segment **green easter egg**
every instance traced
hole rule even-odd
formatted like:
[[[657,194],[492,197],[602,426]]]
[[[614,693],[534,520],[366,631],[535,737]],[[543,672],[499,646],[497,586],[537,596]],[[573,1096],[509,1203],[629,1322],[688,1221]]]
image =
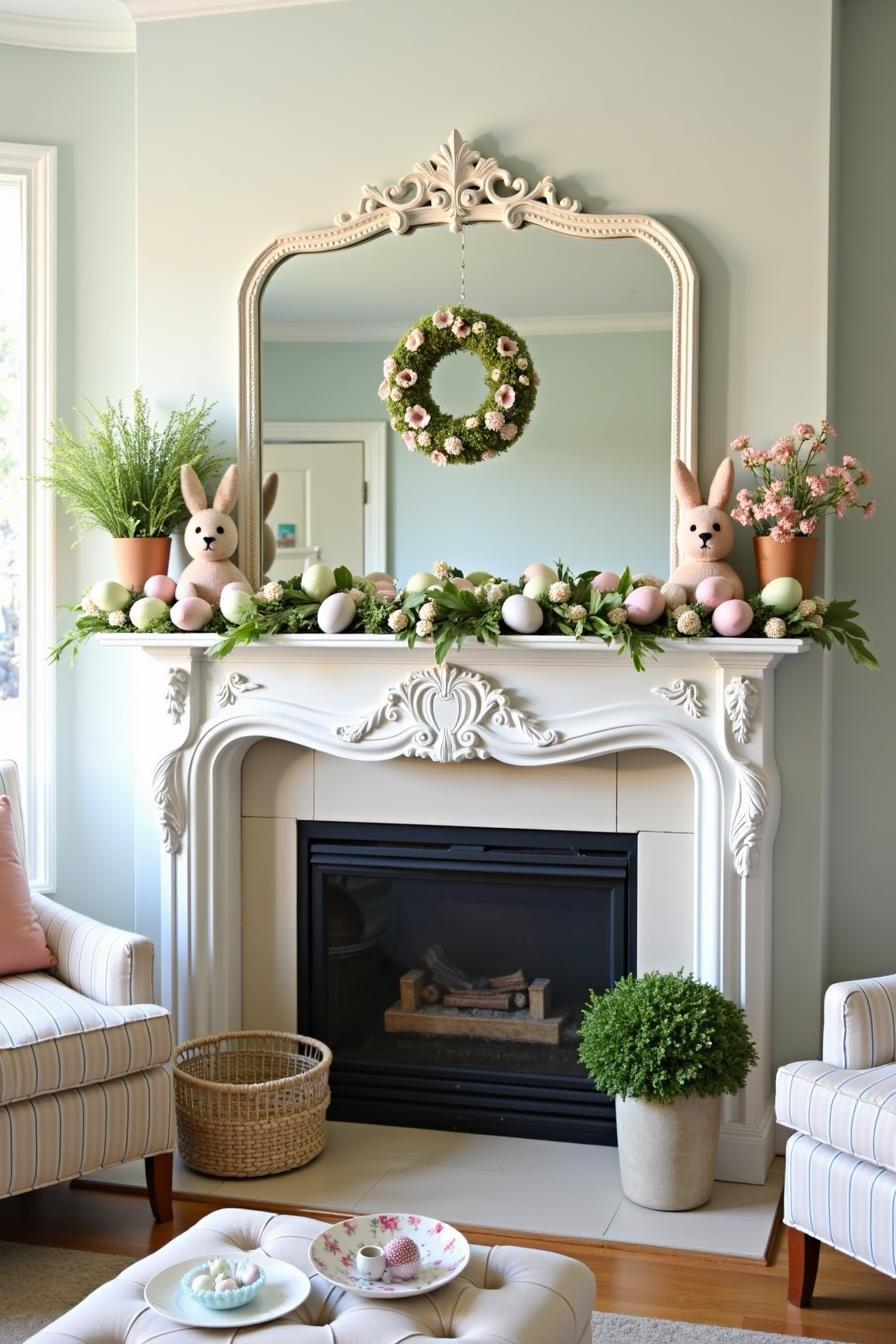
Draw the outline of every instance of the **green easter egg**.
[[[102,612],[108,613],[123,610],[127,607],[130,597],[128,589],[116,581],[106,580],[94,584],[90,591],[91,599]]]
[[[304,571],[301,581],[302,588],[307,595],[315,601],[321,602],[336,591],[337,586],[333,570],[327,564],[317,563],[310,566]]]
[[[146,630],[156,621],[160,620],[168,614],[169,608],[167,604],[159,598],[153,597],[142,597],[135,602],[130,610],[129,617],[131,622],[137,629],[142,631]]]
[[[225,619],[231,624],[240,625],[249,620],[255,615],[257,608],[252,595],[236,587],[229,587],[220,594],[220,610]]]
[[[788,577],[780,577],[768,583],[762,590],[760,595],[762,603],[772,609],[778,614],[788,613],[797,607],[803,596],[801,585],[796,579]]]
[[[552,580],[543,575],[538,575],[529,579],[525,584],[523,588],[523,595],[536,601],[546,597],[551,586]]]
[[[490,573],[483,571],[474,571],[467,574],[466,578],[475,585],[481,585],[490,583],[494,577]]]
[[[419,572],[411,577],[405,585],[405,590],[410,593],[422,592],[431,587],[439,585],[439,581],[432,573],[426,572]]]

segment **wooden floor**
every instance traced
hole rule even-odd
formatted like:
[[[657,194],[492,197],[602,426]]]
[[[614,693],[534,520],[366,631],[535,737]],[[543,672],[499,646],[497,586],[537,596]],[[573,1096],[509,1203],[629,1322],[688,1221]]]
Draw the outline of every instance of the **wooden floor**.
[[[465,1229],[472,1242],[485,1245],[508,1241],[561,1252],[582,1260],[593,1270],[598,1282],[597,1310],[720,1325],[861,1344],[896,1344],[896,1282],[823,1246],[815,1304],[802,1312],[786,1302],[787,1253],[785,1237],[777,1238],[769,1265],[720,1257],[608,1246],[549,1238],[527,1238]],[[164,1226],[154,1224],[144,1195],[94,1188],[60,1186],[0,1202],[0,1239],[141,1257],[158,1248],[217,1206],[206,1201],[176,1200],[174,1222]]]

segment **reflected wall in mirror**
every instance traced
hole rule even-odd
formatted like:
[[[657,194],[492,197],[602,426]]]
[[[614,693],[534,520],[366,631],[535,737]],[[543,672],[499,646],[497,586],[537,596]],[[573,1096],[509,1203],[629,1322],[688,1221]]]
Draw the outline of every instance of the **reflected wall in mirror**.
[[[693,468],[696,340],[696,278],[690,259],[668,229],[645,216],[584,215],[575,202],[559,201],[549,178],[533,189],[479,156],[456,135],[452,142],[398,185],[407,204],[392,206],[389,190],[366,197],[357,215],[340,217],[334,229],[278,238],[249,272],[241,296],[242,365],[241,452],[250,498],[244,499],[247,572],[259,573],[260,477],[273,469],[281,475],[281,493],[271,519],[279,546],[274,576],[298,573],[313,559],[394,573],[400,580],[442,558],[466,571],[484,569],[514,580],[530,562],[563,559],[575,570],[631,567],[665,577],[674,558],[676,510],[670,464],[679,455]],[[482,464],[440,468],[406,448],[377,395],[384,360],[419,317],[460,302],[510,323],[525,339],[542,382],[529,426],[505,454]],[[483,399],[485,374],[478,358],[461,352],[442,361],[433,376],[433,395],[451,414],[471,414]],[[379,430],[379,456],[369,442],[374,428]],[[439,182],[422,183],[431,168]],[[458,181],[464,153],[472,156]]]

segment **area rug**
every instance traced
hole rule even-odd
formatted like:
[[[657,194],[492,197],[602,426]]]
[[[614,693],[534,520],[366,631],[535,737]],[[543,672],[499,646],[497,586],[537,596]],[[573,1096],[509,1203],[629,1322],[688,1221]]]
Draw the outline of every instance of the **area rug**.
[[[132,1262],[133,1257],[28,1245],[0,1240],[0,1280],[3,1284],[0,1299],[0,1344],[19,1344],[69,1310],[97,1287],[118,1275]]]
[[[593,1317],[592,1344],[792,1344],[793,1336],[701,1325],[643,1317],[632,1317],[596,1312]],[[835,1344],[834,1340],[814,1340],[811,1344]]]

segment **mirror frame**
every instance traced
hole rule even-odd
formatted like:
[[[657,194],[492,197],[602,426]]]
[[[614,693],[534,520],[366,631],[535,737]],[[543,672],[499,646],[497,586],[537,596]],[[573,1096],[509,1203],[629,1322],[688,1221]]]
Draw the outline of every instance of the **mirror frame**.
[[[631,238],[643,240],[662,256],[671,273],[673,284],[670,497],[670,574],[677,564],[678,503],[672,483],[672,465],[677,458],[697,473],[696,414],[698,311],[698,277],[693,261],[678,238],[655,218],[640,215],[583,213],[580,201],[558,197],[552,176],[544,176],[534,187],[479,152],[456,131],[432,158],[418,163],[396,183],[384,188],[365,186],[357,212],[339,215],[331,228],[278,236],[255,260],[244,278],[239,297],[240,376],[238,422],[238,458],[240,477],[238,565],[255,588],[261,583],[261,480],[262,460],[261,371],[261,298],[275,270],[292,256],[356,246],[388,231],[400,235],[422,226],[444,225],[457,234],[466,223],[495,223],[514,230],[529,225],[588,240]]]

